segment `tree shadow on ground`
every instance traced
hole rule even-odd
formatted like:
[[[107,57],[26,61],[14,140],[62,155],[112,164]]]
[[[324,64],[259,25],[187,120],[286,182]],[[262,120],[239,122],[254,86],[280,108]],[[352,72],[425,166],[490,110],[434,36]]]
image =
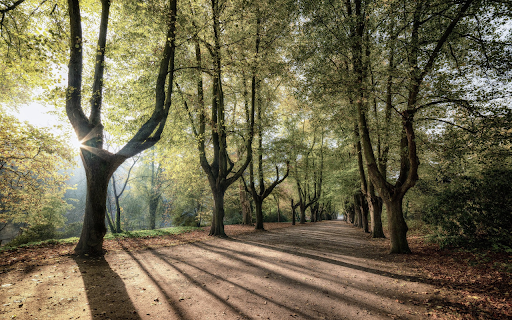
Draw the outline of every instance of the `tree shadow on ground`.
[[[171,296],[159,283],[159,282],[146,267],[142,264],[141,260],[137,258],[133,252],[129,251],[126,247],[122,246],[124,250],[151,280],[165,297],[167,301],[180,320],[191,319],[193,318],[188,317],[186,310],[178,305],[179,298]],[[227,302],[210,289],[205,288],[188,274],[171,263],[168,262],[163,255],[157,253],[153,249],[149,249],[148,252],[165,262],[168,266],[181,274],[197,288],[202,290],[220,303],[246,319],[251,319],[242,310]],[[135,241],[139,241],[137,238]]]
[[[279,303],[277,299],[273,299],[269,294],[265,295],[257,292],[249,287],[243,286],[231,281],[224,277],[211,273],[204,267],[197,266],[180,259],[181,264],[197,269],[198,271],[208,275],[216,280],[225,282],[234,287],[244,290],[248,293],[256,298],[271,301],[271,303],[294,314],[305,318],[309,318],[308,314],[302,312],[300,308],[291,307],[283,303]],[[330,292],[330,296],[335,298],[339,301],[343,301],[348,304],[368,309],[376,314],[387,315],[388,313],[365,303],[346,296],[340,295]],[[306,292],[309,290],[313,290],[322,291],[321,288],[310,285],[304,282],[298,282],[283,275],[281,275],[280,283],[281,282],[286,285],[289,285],[295,281],[301,289],[299,292]],[[183,270],[169,263],[166,255],[159,253],[155,251],[151,251],[152,254],[166,262],[177,271],[178,271],[197,286],[200,287],[200,284],[195,281]],[[219,301],[225,303],[224,301],[210,290],[207,291]],[[230,304],[229,306],[238,313],[243,314],[240,310]],[[269,274],[272,270],[261,268],[261,269]],[[249,316],[244,314],[247,319],[251,319]],[[259,266],[253,265],[250,267],[257,267]],[[246,262],[243,262],[247,265],[250,265]]]
[[[310,314],[301,311],[306,301],[303,301],[303,306],[294,306],[278,299],[272,298],[273,293],[253,288],[246,284],[242,285],[229,279],[224,275],[219,275],[209,271],[206,265],[198,265],[185,258],[176,259],[173,255],[150,249],[144,252],[152,255],[165,262],[167,266],[182,275],[196,288],[202,291],[220,304],[246,319],[254,319],[246,311],[231,303],[214,291],[204,286],[194,278],[191,272],[193,268],[197,273],[205,275],[213,279],[217,286],[223,284],[244,291],[251,296],[251,300],[264,300],[290,314],[304,318],[311,318]],[[283,287],[294,287],[297,293],[301,292],[305,294],[309,292],[323,292],[326,299],[333,299],[354,308],[370,311],[372,314],[384,317],[391,315],[399,318],[400,316],[380,307],[344,294],[333,291],[328,292],[320,286],[307,283],[307,281],[294,279],[271,268],[266,268],[245,260],[240,257],[252,255],[229,248],[220,249],[208,243],[200,243],[188,244],[197,249],[219,254],[231,261],[239,261],[248,270],[239,270],[250,277],[249,273],[258,270],[270,276],[265,276]],[[167,301],[171,301],[172,306],[177,312],[179,319],[186,319],[186,309],[177,306],[177,298],[161,286],[150,270],[144,266],[141,259],[137,258],[135,253],[124,248],[125,252],[131,257],[164,295]],[[415,297],[407,296],[404,300],[409,300],[405,305],[420,305],[421,301],[416,301]],[[226,269],[229,267],[220,260],[214,262],[217,268]],[[387,299],[391,299],[390,295],[383,291],[375,294]],[[341,265],[349,268],[359,267],[351,264]],[[173,263],[178,261],[187,268],[180,267]],[[321,312],[328,312],[327,308],[317,307]],[[313,259],[318,257],[311,255],[302,257]],[[253,256],[253,258],[263,261],[260,256]],[[380,290],[373,288],[366,288],[374,292]],[[242,243],[229,238],[229,242]],[[369,268],[361,270],[369,273]],[[255,245],[245,242],[246,245]],[[344,287],[351,286],[345,283]],[[320,259],[315,260],[326,262]],[[266,248],[272,250],[276,248]]]
[[[236,244],[230,250],[237,255],[246,256],[258,259],[258,255],[238,250],[243,244],[280,252],[356,270],[376,275],[409,282],[415,282],[434,286],[441,289],[447,287],[477,294],[470,282],[465,285],[459,284],[456,288],[452,282],[444,279],[432,279],[425,275],[409,275],[397,273],[395,269],[385,270],[357,264],[342,260],[344,255],[358,259],[367,259],[390,263],[400,260],[400,256],[386,254],[380,249],[371,247],[371,242],[367,242],[370,247],[362,246],[359,241],[369,241],[359,229],[346,224],[337,226],[333,224],[327,225],[318,224],[313,232],[307,231],[298,233],[285,229],[270,233],[264,238],[259,238],[244,236],[228,239]],[[481,317],[485,319],[496,319],[507,318],[506,314],[496,310],[483,310],[477,303],[466,304],[459,301],[451,301],[447,299],[434,296],[425,300],[427,305],[434,305],[445,310],[451,311],[456,310],[463,315],[470,315],[475,318]],[[283,238],[277,233],[288,233],[286,244],[275,240]],[[419,301],[414,301],[413,304],[426,304]],[[200,244],[207,247],[212,245],[205,243]],[[296,266],[306,269],[304,266]]]
[[[424,279],[416,276],[399,274],[397,273],[386,271],[358,265],[355,264],[320,256],[322,253],[319,249],[317,254],[313,254],[297,251],[299,250],[286,249],[268,245],[262,243],[246,240],[242,240],[230,239],[236,243],[241,243],[267,249],[281,252],[319,261],[336,265],[343,267],[357,270],[373,274],[406,281],[420,282],[424,282]],[[251,255],[247,253],[243,252],[237,252],[238,254]]]
[[[117,273],[112,270],[109,264],[104,257],[94,258],[85,258],[77,256],[72,256],[73,260],[77,263],[84,282],[84,286],[88,301],[91,313],[91,318],[100,317],[106,319],[114,319],[137,320],[141,319],[127,292],[124,282]]]

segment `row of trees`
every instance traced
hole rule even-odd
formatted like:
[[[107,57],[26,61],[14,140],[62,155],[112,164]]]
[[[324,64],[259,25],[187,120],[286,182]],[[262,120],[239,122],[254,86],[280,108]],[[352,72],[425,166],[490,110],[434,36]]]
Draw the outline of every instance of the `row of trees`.
[[[479,80],[491,74],[497,83],[506,84],[509,69],[503,66],[511,62],[498,51],[510,52],[510,43],[499,36],[503,24],[510,16],[510,5],[491,1],[384,1],[380,2],[355,0],[332,3],[303,2],[303,9],[309,18],[304,23],[304,34],[299,58],[304,62],[307,83],[312,95],[328,95],[354,126],[354,146],[358,159],[362,197],[358,197],[355,206],[360,207],[362,224],[366,225],[366,203],[371,213],[373,236],[381,236],[380,215],[383,201],[386,207],[391,243],[391,253],[410,253],[406,235],[408,228],[403,215],[403,198],[417,182],[421,151],[417,139],[418,133],[441,133],[447,126],[435,126],[434,121],[462,127],[459,119],[483,114],[481,107],[507,102],[508,92],[497,92]],[[390,157],[392,150],[396,156],[393,167],[389,168]],[[498,107],[488,112],[501,112]]]
[[[2,9],[2,54],[9,62],[2,72],[9,80],[19,66],[32,81],[22,84],[29,88],[39,88],[44,74],[55,74],[63,62],[63,39],[69,38],[68,82],[64,89],[54,82],[45,92],[47,101],[66,106],[66,114],[83,146],[80,153],[87,177],[87,193],[84,221],[77,253],[100,254],[107,227],[105,220],[109,180],[112,184],[114,214],[107,221],[112,231],[120,231],[121,215],[119,200],[127,184],[115,183],[114,172],[131,157],[158,144],[159,160],[153,160],[148,184],[150,227],[156,227],[154,215],[157,201],[170,188],[156,178],[182,167],[201,169],[204,175],[188,170],[200,213],[206,193],[201,179],[206,178],[213,199],[210,235],[224,236],[225,196],[230,187],[238,189],[243,210],[248,218],[247,193],[255,206],[256,228],[263,228],[262,203],[289,174],[295,179],[289,200],[291,210],[299,209],[302,224],[309,208],[311,222],[353,205],[356,223],[375,237],[384,237],[381,213],[385,205],[392,253],[410,253],[403,203],[419,180],[432,188],[437,180],[428,168],[439,167],[447,145],[461,143],[457,137],[464,131],[466,143],[483,146],[488,142],[478,137],[487,135],[502,156],[482,163],[482,169],[470,177],[480,180],[486,166],[502,165],[508,170],[508,110],[510,59],[510,4],[499,1],[405,1],[401,0],[291,1],[208,0],[176,4],[176,0],[122,4],[101,0],[101,7],[95,3],[47,1],[36,8],[45,30],[30,23],[35,2],[27,0],[6,3]],[[489,234],[495,227],[480,229],[478,219],[470,219],[474,226],[466,229],[460,218],[452,216],[432,204],[436,199],[413,204],[416,211],[445,231],[448,224],[456,234]],[[52,60],[38,69],[29,69],[30,61],[37,61],[39,52],[54,52]],[[457,181],[468,172],[467,166],[450,172],[442,181]],[[10,80],[2,83],[21,102],[20,84]],[[482,148],[471,153],[461,153],[459,159],[485,156]],[[110,148],[105,144],[105,130],[113,138]],[[37,44],[27,45],[24,39],[38,39]],[[447,194],[441,186],[439,191],[438,200]],[[83,102],[82,96],[90,96],[89,103]],[[2,98],[8,104],[15,100]],[[480,202],[490,201],[486,195]]]

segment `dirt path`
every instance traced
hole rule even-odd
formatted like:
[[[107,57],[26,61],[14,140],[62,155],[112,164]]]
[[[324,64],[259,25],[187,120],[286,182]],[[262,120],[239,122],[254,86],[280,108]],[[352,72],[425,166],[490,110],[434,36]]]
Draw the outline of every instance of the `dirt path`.
[[[138,251],[123,250],[109,253],[102,259],[84,259],[69,257],[58,257],[54,264],[11,270],[0,275],[0,319],[219,319],[424,319],[430,316],[437,316],[435,301],[443,301],[445,293],[423,282],[410,270],[404,269],[400,262],[403,257],[386,255],[387,246],[379,245],[379,240],[371,240],[360,231],[342,222],[330,221],[238,236],[231,239],[214,239],[177,246]]]

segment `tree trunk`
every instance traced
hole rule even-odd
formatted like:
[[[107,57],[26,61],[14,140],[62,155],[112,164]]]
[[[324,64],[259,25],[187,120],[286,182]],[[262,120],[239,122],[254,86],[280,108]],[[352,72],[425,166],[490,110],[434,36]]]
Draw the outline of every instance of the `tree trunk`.
[[[106,205],[108,186],[109,179],[115,170],[109,161],[101,158],[86,151],[82,151],[89,154],[86,156],[82,155],[84,165],[87,179],[87,192],[83,227],[80,239],[75,249],[76,253],[81,255],[98,256],[103,255],[104,252],[102,246],[104,237],[107,231],[105,223]]]
[[[120,233],[122,232],[121,227],[120,216],[121,218],[121,210],[119,201],[119,197],[117,196],[115,196],[116,204],[116,233]]]
[[[356,223],[355,222],[355,205],[350,205],[346,210],[346,214],[347,218],[346,221],[352,224]]]
[[[214,210],[212,219],[212,223],[209,234],[210,236],[227,237],[224,230],[224,226],[223,222],[225,213],[224,208],[224,199],[225,191],[221,188],[212,188],[212,192],[214,197]]]
[[[107,207],[106,215],[106,219],[108,223],[111,233],[116,233],[116,231],[114,226],[111,220],[110,214],[108,209]]]
[[[152,194],[149,203],[149,228],[152,230],[156,228],[156,215],[158,207],[159,198],[160,197]]]
[[[360,194],[359,197],[360,197],[361,209],[361,223],[362,223],[361,227],[365,233],[369,233],[368,218],[368,210],[369,212],[368,204],[363,194]]]
[[[306,208],[301,201],[300,206],[300,222],[298,223],[303,224],[307,223],[306,222]]]
[[[362,228],[362,222],[361,201],[361,197],[359,196],[360,192],[359,192],[355,194],[354,195],[354,222],[353,222],[356,227]]]
[[[252,198],[254,199],[256,215],[256,224],[255,229],[258,230],[264,230],[263,221],[262,207],[263,203],[263,199],[259,198],[261,197],[255,197],[257,198]]]
[[[385,203],[387,211],[389,233],[390,231],[391,248],[390,253],[412,253],[408,245],[406,233],[407,233],[408,229],[407,225],[403,216],[402,201],[403,203],[403,196],[398,195],[390,199],[385,199]]]
[[[250,203],[248,199],[246,191],[243,184],[242,180],[240,180],[239,191],[240,200],[242,213],[242,224],[245,225],[252,225],[252,212]]]
[[[385,238],[382,226],[382,219],[381,221],[383,203],[382,198],[374,195],[368,198],[368,204],[371,217],[371,232],[372,238]]]
[[[111,180],[112,181],[113,193],[114,199],[115,197],[116,211],[116,219],[115,221],[116,225],[112,231],[112,233],[119,233],[121,232],[120,221],[120,209],[119,196],[117,193],[116,182],[115,177],[113,174]],[[111,225],[111,222],[109,218],[109,222]]]
[[[296,223],[296,207],[294,205],[294,201],[295,200],[291,199],[292,216],[292,225],[295,225]]]

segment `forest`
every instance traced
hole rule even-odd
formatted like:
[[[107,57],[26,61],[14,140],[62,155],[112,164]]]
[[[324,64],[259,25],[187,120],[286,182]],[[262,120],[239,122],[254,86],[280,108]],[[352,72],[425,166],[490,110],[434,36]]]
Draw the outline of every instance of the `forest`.
[[[244,223],[263,229],[263,221],[313,221],[343,217],[376,237],[383,237],[383,218],[388,226],[392,252],[407,253],[407,224],[423,224],[431,236],[445,245],[488,245],[509,250],[512,223],[509,200],[511,27],[509,5],[500,1],[432,2],[357,1],[342,3],[285,0],[268,3],[222,1],[182,3],[159,1],[61,3],[57,1],[7,1],[2,7],[2,110],[12,110],[35,99],[53,107],[61,117],[67,116],[81,144],[80,150],[72,150],[70,133],[55,134],[2,114],[2,198],[1,223],[21,225],[23,233],[42,237],[61,233],[68,236],[81,236],[81,244],[95,238],[95,245],[76,248],[85,252],[101,250],[101,240],[106,232],[184,225],[212,225],[211,235],[224,236],[223,224]]]
[[[1,26],[2,82],[1,212],[2,227],[19,229],[16,243],[80,235],[79,252],[100,252],[105,232],[175,226],[212,226],[211,235],[224,236],[224,224],[253,224],[263,230],[263,221],[311,221],[344,218],[375,237],[384,237],[383,225],[389,233],[391,253],[408,253],[407,232],[412,225],[443,245],[486,246],[511,251],[510,154],[511,115],[510,104],[511,41],[510,4],[500,1],[369,1],[327,2],[282,0],[263,3],[248,1],[194,1],[178,5],[173,1],[68,1],[26,1],[3,1]],[[17,120],[12,112],[36,100],[67,122],[68,130],[54,131]],[[73,146],[74,135],[82,143],[79,149]]]
[[[387,252],[406,258],[415,251],[410,246],[411,237],[443,247],[512,254],[512,107],[512,2],[495,0],[286,0],[264,1],[242,0],[0,0],[0,245],[8,249],[32,243],[70,241],[77,256],[101,257],[108,251],[105,239],[147,230],[204,230],[213,238],[229,239],[229,225],[244,225],[259,231],[275,223],[324,226],[320,222],[340,220],[359,236],[384,242]],[[22,107],[36,103],[56,119],[54,126],[42,127],[21,119]]]

